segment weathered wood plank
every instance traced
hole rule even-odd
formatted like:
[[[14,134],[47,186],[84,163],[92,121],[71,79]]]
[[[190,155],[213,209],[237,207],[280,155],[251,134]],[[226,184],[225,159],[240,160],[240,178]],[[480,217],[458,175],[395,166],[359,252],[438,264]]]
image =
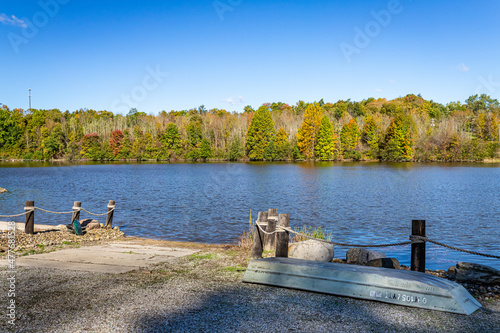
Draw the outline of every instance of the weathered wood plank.
[[[264,234],[256,224],[255,229],[253,243],[252,247],[251,258],[254,259],[262,258],[264,235]],[[267,222],[267,220],[268,212],[259,212],[258,214],[258,218],[256,223],[262,223]]]
[[[278,232],[276,235],[276,252],[275,256],[278,257],[288,257],[288,252],[289,236],[288,232],[282,231],[283,232]],[[290,214],[279,214],[278,226],[287,227],[291,226],[290,225]]]

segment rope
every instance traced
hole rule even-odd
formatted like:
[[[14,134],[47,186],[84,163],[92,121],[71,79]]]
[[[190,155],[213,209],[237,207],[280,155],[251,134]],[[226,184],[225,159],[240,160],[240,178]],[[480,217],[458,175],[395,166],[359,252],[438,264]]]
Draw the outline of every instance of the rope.
[[[429,242],[434,244],[437,245],[451,249],[471,254],[476,255],[492,258],[500,259],[500,256],[488,254],[480,253],[481,252],[472,251],[452,246],[432,240],[422,236],[415,236],[411,235],[410,238],[412,241],[415,240],[419,243],[425,242]]]
[[[272,232],[267,232],[263,230],[259,223],[255,223],[263,233],[269,235],[276,234],[274,233],[285,231],[302,236],[303,237],[338,246],[349,247],[389,247],[407,245],[412,243],[412,241],[401,242],[397,243],[381,244],[356,244],[342,243],[320,239],[295,231],[293,229],[280,226],[276,226],[276,230]]]
[[[61,214],[59,215],[66,214],[72,214],[73,212],[74,211],[68,212],[57,212],[43,209],[38,207],[34,207],[34,209],[49,213],[56,214]]]
[[[109,211],[105,213],[101,214],[98,214],[92,213],[87,210],[83,208],[80,209],[91,215],[98,216],[102,216],[106,215],[115,210],[115,208],[113,208]]]
[[[267,232],[261,227],[261,223],[257,222],[256,224],[260,231],[267,235],[271,235],[276,233],[285,231],[291,233],[296,234],[309,239],[313,239],[317,241],[344,247],[358,247],[362,248],[369,247],[390,247],[406,245],[417,243],[422,243],[429,242],[434,244],[440,246],[459,251],[471,254],[476,255],[492,258],[500,259],[500,256],[482,253],[475,251],[468,250],[449,245],[429,239],[429,238],[421,236],[410,235],[409,237],[410,241],[401,242],[397,243],[379,244],[356,244],[342,243],[320,239],[295,231],[293,229],[280,226],[276,226],[276,230],[272,232]]]
[[[70,214],[74,213],[74,211],[64,212],[57,212],[44,209],[37,207],[28,207],[31,209],[25,209],[27,210],[23,213],[14,215],[0,215],[1,218],[6,218],[17,217],[25,215],[34,211],[34,210],[38,210],[44,212],[53,214],[57,214],[61,215],[66,214]],[[91,215],[98,216],[103,216],[115,210],[115,208],[113,207],[107,207],[112,208],[111,210],[105,213],[101,214],[97,214],[90,212],[87,210],[83,208],[79,207],[74,207],[74,209],[79,211],[82,210]]]
[[[30,210],[28,210],[23,213],[14,215],[0,215],[0,217],[4,218],[8,217],[6,218],[17,217],[22,216],[30,213],[34,211],[34,209]]]

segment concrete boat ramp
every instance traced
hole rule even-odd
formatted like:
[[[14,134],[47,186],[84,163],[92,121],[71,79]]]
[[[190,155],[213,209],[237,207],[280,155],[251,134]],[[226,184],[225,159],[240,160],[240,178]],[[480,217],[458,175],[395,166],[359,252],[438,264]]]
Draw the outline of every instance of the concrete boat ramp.
[[[60,250],[53,252],[20,257],[16,258],[16,266],[41,267],[96,272],[107,273],[122,273],[135,270],[171,260],[171,259],[190,255],[199,251],[187,249],[133,244],[122,242],[117,242],[108,244]],[[1,266],[7,265],[6,260],[1,260]]]

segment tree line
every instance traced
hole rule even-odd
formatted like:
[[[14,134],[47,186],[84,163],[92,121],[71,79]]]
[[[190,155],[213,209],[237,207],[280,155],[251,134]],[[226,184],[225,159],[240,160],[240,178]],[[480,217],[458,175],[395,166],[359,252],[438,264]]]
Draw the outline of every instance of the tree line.
[[[0,159],[48,160],[55,159],[125,160],[230,160],[280,161],[309,160],[458,161],[477,161],[497,157],[499,152],[499,128],[500,108],[499,101],[487,95],[473,95],[464,102],[453,102],[443,105],[416,95],[409,95],[391,100],[370,98],[361,101],[341,100],[334,103],[299,101],[293,106],[281,102],[265,103],[256,110],[247,105],[242,113],[216,109],[207,110],[204,106],[187,110],[163,112],[152,116],[133,108],[125,115],[87,109],[82,109],[72,112],[55,109],[10,109],[4,104],[0,109]]]

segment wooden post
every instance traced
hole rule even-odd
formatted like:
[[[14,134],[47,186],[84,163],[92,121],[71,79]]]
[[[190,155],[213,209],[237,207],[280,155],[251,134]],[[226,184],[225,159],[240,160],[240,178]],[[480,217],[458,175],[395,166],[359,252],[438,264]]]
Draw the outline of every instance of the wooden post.
[[[286,231],[281,231],[277,233],[276,238],[276,257],[283,257],[287,258],[288,257],[288,253],[289,233]],[[290,225],[290,214],[280,214],[279,217],[278,226],[287,227],[291,226]]]
[[[108,212],[107,214],[105,227],[108,228],[112,228],[112,223],[114,210],[115,206],[115,202],[114,200],[110,200],[107,207],[108,207]]]
[[[411,270],[414,271],[425,272],[425,261],[426,243],[425,242],[421,243],[411,243]],[[425,220],[412,220],[412,236],[420,236],[425,237],[426,234],[425,229]]]
[[[268,210],[268,219],[274,219],[277,223],[278,219],[278,209],[277,209],[272,208]]]
[[[24,208],[25,211],[31,211],[30,213],[26,214],[25,215],[25,234],[34,234],[34,201],[26,201],[26,205]]]
[[[81,202],[75,201],[74,204],[73,208],[73,212],[71,222],[72,225],[75,220],[79,220],[80,216],[80,212]]]
[[[253,243],[252,248],[251,259],[255,259],[262,258],[264,234],[263,233],[257,225],[256,224],[256,229],[254,235]],[[268,212],[259,212],[257,222],[255,223],[260,223],[268,221],[267,220]],[[260,226],[264,229],[265,229],[265,226]]]
[[[275,249],[276,239],[276,235],[275,233],[271,234],[272,235],[266,234],[264,236],[264,251],[274,251]],[[274,232],[276,229],[276,220],[269,218],[268,217],[267,222],[266,232]]]

